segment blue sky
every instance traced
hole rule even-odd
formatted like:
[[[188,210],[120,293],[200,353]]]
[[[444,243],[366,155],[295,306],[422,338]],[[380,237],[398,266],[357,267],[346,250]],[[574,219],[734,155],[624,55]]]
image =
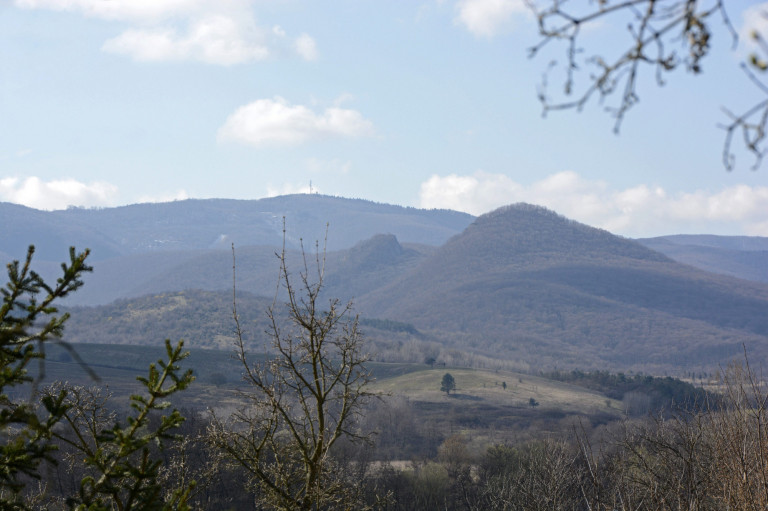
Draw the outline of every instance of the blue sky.
[[[553,112],[544,119],[535,93],[550,59],[562,59],[565,49],[555,46],[537,59],[528,59],[526,49],[537,41],[536,22],[520,0],[282,0],[7,0],[0,3],[0,200],[46,209],[213,197],[248,199],[310,190],[328,194],[419,207],[443,207],[480,214],[505,204],[522,201],[545,205],[567,216],[630,237],[688,232],[768,236],[768,166],[751,171],[752,158],[738,151],[735,171],[726,172],[721,164],[723,105],[738,111],[763,98],[737,68],[749,50],[743,42],[735,49],[719,21],[714,22],[714,47],[699,77],[679,71],[669,75],[665,87],[655,87],[650,68],[641,76],[640,103],[628,113],[619,136],[613,134],[613,119],[594,101],[581,112]],[[620,47],[625,32],[600,23],[584,33],[588,51]],[[759,15],[760,2],[741,2],[729,14],[737,30],[766,23]]]

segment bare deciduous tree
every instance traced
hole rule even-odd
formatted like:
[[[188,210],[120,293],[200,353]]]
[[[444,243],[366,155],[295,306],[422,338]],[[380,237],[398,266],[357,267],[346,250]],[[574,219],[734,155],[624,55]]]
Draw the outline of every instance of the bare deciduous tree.
[[[332,455],[334,446],[340,438],[364,440],[368,438],[357,430],[357,416],[371,394],[366,388],[372,377],[365,367],[368,357],[363,351],[363,340],[358,328],[357,317],[352,315],[351,304],[343,304],[335,298],[325,303],[321,297],[324,276],[325,252],[316,247],[315,260],[310,264],[304,251],[304,267],[297,280],[288,270],[285,247],[278,256],[280,266],[278,291],[284,293],[286,304],[279,303],[277,292],[273,306],[269,309],[271,350],[268,360],[254,362],[249,358],[240,328],[235,299],[236,351],[244,369],[244,379],[251,389],[243,394],[247,404],[226,421],[214,417],[209,437],[231,462],[244,468],[250,476],[250,486],[259,505],[285,510],[332,509],[360,509],[360,486],[349,480]]]
[[[580,497],[579,486],[583,478],[582,467],[577,463],[578,451],[566,442],[548,439],[527,445],[520,449],[507,446],[497,446],[489,450],[484,461],[480,468],[481,476],[487,482],[481,489],[477,505],[472,509],[482,509],[505,510],[511,509],[540,510],[559,510],[574,509]]]
[[[665,415],[659,414],[640,421],[628,422],[607,452],[594,453],[584,434],[578,440],[587,476],[582,492],[589,509],[600,510],[665,509],[729,509],[752,510],[765,509],[768,504],[768,395],[763,379],[757,376],[746,363],[730,365],[722,376],[718,394],[710,396],[713,401],[697,403]]]

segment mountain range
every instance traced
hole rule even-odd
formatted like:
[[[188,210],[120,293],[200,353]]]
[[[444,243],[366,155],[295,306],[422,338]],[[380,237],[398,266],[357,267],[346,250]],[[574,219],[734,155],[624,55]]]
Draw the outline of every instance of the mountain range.
[[[393,282],[358,299],[360,310],[413,323],[419,330],[436,333],[455,346],[471,346],[485,354],[532,362],[536,366],[627,367],[656,372],[664,366],[700,365],[712,367],[740,354],[744,344],[757,356],[764,357],[768,330],[768,286],[710,273],[677,262],[634,241],[572,221],[540,207],[515,204],[480,217],[466,229],[428,256],[416,269]]]
[[[281,250],[285,217],[288,264],[295,271],[303,267],[300,247],[312,258],[317,251],[325,257],[326,296],[353,299],[379,350],[389,353],[439,348],[446,360],[458,352],[473,354],[485,361],[506,360],[518,367],[603,368],[658,373],[716,369],[746,351],[756,363],[768,362],[768,287],[759,276],[767,239],[696,236],[631,240],[568,219],[544,208],[523,204],[511,205],[478,217],[445,210],[423,210],[315,195],[294,195],[256,201],[198,200],[97,210],[75,209],[47,212],[0,203],[0,256],[20,258],[27,243],[37,244],[39,269],[52,276],[68,245],[91,246],[94,273],[68,304],[74,308],[70,326],[71,341],[94,341],[100,328],[114,342],[141,342],[141,337],[172,325],[174,336],[226,339],[232,328],[211,318],[211,310],[227,317],[227,303],[231,301],[234,263],[238,291],[251,293],[243,307],[256,317],[270,301],[255,298],[274,296],[277,271],[275,252]],[[316,248],[315,240],[327,244],[327,252]],[[692,266],[695,258],[710,271]]]
[[[283,218],[286,226],[286,245],[297,249],[302,239],[311,244],[318,240],[326,240],[326,226],[332,226],[328,229],[327,244],[328,251],[347,248],[376,234],[389,233],[396,235],[401,241],[440,245],[451,236],[464,229],[473,219],[471,215],[449,210],[427,210],[376,203],[370,201],[304,194],[252,200],[210,199],[138,204],[113,208],[72,208],[55,211],[41,211],[9,203],[0,203],[0,252],[22,255],[28,244],[35,243],[40,259],[57,261],[61,258],[61,246],[88,246],[92,251],[92,261],[146,253],[230,248],[232,242],[238,246],[257,245],[280,246],[283,241]]]
[[[673,235],[653,238],[639,239],[638,241],[651,249],[661,252],[675,260],[710,272],[719,273],[744,279],[768,283],[768,238],[762,237],[701,235]]]

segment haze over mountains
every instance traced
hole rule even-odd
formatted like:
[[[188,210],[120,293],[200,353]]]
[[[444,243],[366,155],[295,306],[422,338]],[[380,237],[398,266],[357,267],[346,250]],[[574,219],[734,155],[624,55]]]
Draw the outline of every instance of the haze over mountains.
[[[8,203],[0,203],[0,253],[6,260],[22,258],[30,244],[36,245],[36,262],[42,273],[54,275],[71,245],[91,249],[90,261],[96,268],[94,274],[86,277],[86,286],[69,300],[70,304],[96,305],[125,297],[136,297],[147,293],[195,287],[219,289],[224,282],[231,281],[231,262],[222,266],[211,262],[215,260],[231,259],[230,248],[234,242],[244,267],[266,272],[273,283],[275,272],[273,252],[283,243],[283,218],[286,218],[286,247],[297,250],[303,238],[306,248],[312,248],[317,240],[327,241],[328,251],[348,248],[379,233],[393,234],[401,241],[437,246],[465,228],[474,218],[468,214],[446,210],[426,210],[318,195],[292,195],[251,201],[219,199],[133,205],[115,208],[94,209],[72,208],[66,210],[46,212]]]
[[[439,245],[473,221],[472,215],[448,210],[427,210],[376,203],[370,201],[304,194],[251,200],[209,199],[140,204],[113,208],[92,209],[78,208],[47,212],[7,203],[0,203],[0,251],[8,253],[23,253],[30,242],[36,242],[39,257],[46,260],[60,260],[60,246],[89,246],[92,250],[92,261],[149,252],[183,250],[229,249],[231,243],[241,246],[254,245],[282,245],[283,216],[287,221],[287,246],[298,249],[300,239],[314,241],[324,239],[327,223],[333,226],[328,238],[328,250],[347,248],[378,233],[393,233],[402,241]]]
[[[428,341],[443,347],[511,361],[521,366],[629,369],[657,372],[715,368],[740,354],[744,344],[757,364],[767,360],[768,285],[710,273],[675,261],[655,248],[681,259],[710,254],[703,262],[716,272],[760,277],[760,257],[768,243],[762,238],[670,237],[633,241],[570,220],[544,208],[522,204],[505,207],[477,218],[451,211],[428,211],[332,197],[303,195],[253,201],[201,200],[97,210],[38,211],[0,203],[0,255],[20,258],[27,243],[36,243],[44,272],[53,272],[54,262],[64,259],[68,245],[93,248],[94,273],[69,304],[101,305],[117,299],[144,296],[140,301],[125,301],[81,313],[89,324],[123,336],[123,342],[134,342],[138,322],[144,332],[160,332],[176,312],[188,322],[174,321],[173,333],[188,337],[183,328],[226,338],[226,295],[231,297],[232,267],[231,243],[236,243],[238,289],[266,297],[274,295],[277,266],[275,254],[282,242],[282,216],[286,217],[290,264],[299,269],[299,238],[312,250],[315,240],[324,239],[326,221],[329,225],[325,286],[328,296],[354,300],[362,318],[393,321],[368,325],[406,325],[389,342]],[[210,313],[202,314],[206,303],[217,302],[225,318],[215,333]],[[70,332],[87,336],[75,313]],[[387,328],[372,327],[378,342],[388,335]],[[221,299],[195,292],[177,293],[197,289],[221,294]],[[194,327],[196,317],[207,325]]]
[[[704,270],[750,280],[768,283],[768,238],[760,237],[700,235],[675,235],[652,238],[640,239],[638,241],[651,249],[659,251],[678,261]]]

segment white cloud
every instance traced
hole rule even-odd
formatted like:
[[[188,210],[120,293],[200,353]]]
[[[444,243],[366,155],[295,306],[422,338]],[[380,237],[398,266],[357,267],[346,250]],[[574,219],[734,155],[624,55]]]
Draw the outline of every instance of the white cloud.
[[[369,136],[373,134],[373,124],[356,111],[334,107],[325,109],[322,113],[316,113],[303,105],[291,105],[284,98],[276,97],[272,99],[261,99],[241,107],[231,114],[219,130],[217,138],[221,141],[235,141],[255,146],[275,144],[296,144],[310,140],[331,137],[350,137]]]
[[[188,194],[185,190],[181,189],[173,193],[164,194],[156,195],[144,195],[138,198],[137,203],[155,203],[170,202],[180,200],[185,200],[189,198]]]
[[[254,12],[254,0],[13,0],[18,8],[79,12],[85,16],[108,20],[126,22],[131,25],[120,34],[107,40],[102,46],[103,51],[127,56],[138,61],[194,60],[206,63],[226,66],[265,59],[274,54],[286,54],[285,31],[278,26],[264,28],[258,24]],[[297,38],[295,50],[305,59],[316,58],[317,51],[312,38],[306,33]]]
[[[310,183],[303,184],[285,183],[277,187],[270,185],[267,188],[267,197],[273,197],[285,195],[298,194],[318,193],[322,193],[320,189],[313,185],[310,187]]]
[[[636,237],[678,233],[691,233],[740,234],[768,236],[768,187],[730,186],[716,192],[700,190],[689,193],[670,194],[660,187],[643,184],[624,189],[613,189],[604,181],[589,181],[570,171],[560,172],[528,185],[519,184],[506,176],[478,171],[471,175],[432,176],[420,186],[420,206],[427,208],[449,208],[476,214],[481,214],[506,204],[524,202],[546,206],[570,218],[620,234]]]
[[[297,53],[304,59],[308,61],[312,61],[316,60],[318,56],[318,52],[315,40],[307,34],[303,34],[296,39],[294,47]]]
[[[45,9],[58,11],[79,12],[86,16],[109,20],[122,21],[150,21],[199,10],[216,2],[209,0],[13,0],[17,7],[28,9]]]
[[[355,97],[353,94],[346,92],[344,93],[343,93],[333,101],[333,106],[338,107],[340,107],[345,103],[349,102],[354,101]]]
[[[109,183],[101,182],[83,183],[73,179],[52,180],[46,182],[36,177],[30,177],[23,179],[9,177],[0,179],[0,200],[20,204],[37,209],[48,210],[64,209],[70,206],[110,206],[114,204],[114,199],[117,194],[117,187]]]
[[[173,28],[137,29],[128,30],[116,37],[105,42],[102,48],[106,52],[126,55],[138,61],[196,60],[210,64],[231,65],[249,61],[263,60],[269,56],[269,50],[259,29],[247,23],[225,16],[215,15],[190,23],[185,34],[180,34]]]
[[[459,0],[456,5],[457,14],[455,19],[456,23],[460,24],[476,36],[491,37],[497,34],[512,23],[514,15],[528,12],[522,0]]]

